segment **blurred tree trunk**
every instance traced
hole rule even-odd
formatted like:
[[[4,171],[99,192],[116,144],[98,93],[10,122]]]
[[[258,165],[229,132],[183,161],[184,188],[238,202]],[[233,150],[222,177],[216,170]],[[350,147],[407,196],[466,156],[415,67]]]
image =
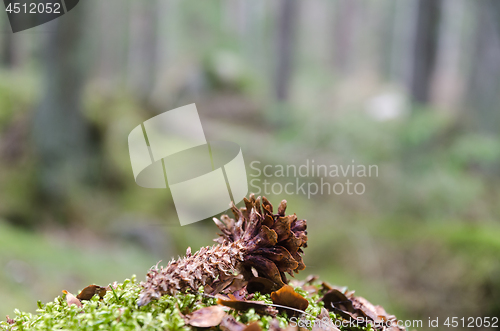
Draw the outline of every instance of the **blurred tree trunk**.
[[[339,73],[344,75],[349,73],[353,65],[353,61],[357,60],[357,56],[353,58],[356,48],[354,46],[357,23],[356,25],[356,16],[357,16],[360,4],[357,0],[340,0],[335,3],[333,32],[334,40],[333,48],[334,58],[334,69]]]
[[[500,87],[500,4],[497,0],[484,0],[475,2],[477,9],[477,23],[475,37],[475,49],[473,55],[468,87],[469,95],[469,99],[474,116],[470,119],[475,129],[479,131],[498,134],[500,126],[499,95]]]
[[[81,5],[51,23],[55,25],[55,29],[47,34],[47,39],[43,46],[43,68],[42,99],[36,110],[33,123],[33,132],[34,144],[39,161],[38,168],[40,184],[40,188],[44,201],[51,203],[56,207],[64,207],[64,203],[67,199],[70,191],[82,185],[89,171],[90,148],[89,143],[90,132],[88,124],[82,114],[82,94],[85,78],[85,50],[83,44],[84,5]]]
[[[460,102],[463,102],[463,85],[461,62],[470,54],[465,54],[470,47],[464,48],[464,25],[467,12],[466,4],[466,0],[442,0],[442,14],[440,26],[439,39],[436,60],[436,68],[434,74],[431,99],[434,104],[451,114],[457,115],[457,113],[460,108]]]
[[[157,50],[157,40],[156,35],[158,12],[159,9],[158,0],[151,0],[146,2],[140,1],[130,1],[130,8],[129,52],[128,65],[128,85],[143,102],[148,100],[152,91],[156,78],[156,67],[155,69]]]
[[[416,25],[416,17],[415,13],[417,10],[418,2],[414,1],[398,1],[393,2],[394,8],[394,18],[391,36],[392,37],[390,53],[389,76],[391,80],[402,86],[408,86],[410,81],[411,73],[411,66],[413,62],[412,41],[414,37]]]
[[[432,76],[435,64],[437,47],[441,4],[441,0],[419,0],[417,8],[417,17],[416,28],[413,46],[413,58],[411,74],[409,85],[410,93],[414,102],[421,103],[428,103],[430,96],[430,89]]]
[[[378,68],[378,71],[383,79],[391,79],[391,61],[392,43],[394,42],[393,29],[393,21],[396,14],[395,7],[395,3],[391,2],[385,2],[380,5],[380,9],[376,12],[377,16],[377,22],[379,29],[381,32],[377,39],[379,40],[376,50],[377,55],[376,64]]]
[[[156,53],[154,57],[155,61],[155,70],[154,83],[159,85],[164,74],[168,69],[171,63],[170,61],[172,56],[170,41],[169,31],[172,25],[171,21],[174,17],[175,13],[178,13],[177,6],[178,8],[178,2],[174,1],[160,1],[157,3],[156,18],[158,22],[156,26]]]
[[[1,27],[4,32],[1,37],[2,37],[1,42],[1,63],[3,67],[9,68],[13,66],[14,62],[14,53],[13,34],[11,30],[10,24],[5,17],[2,22]]]
[[[294,51],[293,46],[298,13],[298,0],[281,0],[279,4],[279,16],[277,34],[277,56],[275,85],[276,97],[278,101],[284,101],[288,100],[289,91],[292,68],[292,59]]]
[[[117,83],[126,79],[127,54],[126,49],[126,38],[128,23],[127,15],[128,13],[128,6],[123,3],[123,0],[108,0],[104,1],[95,1],[89,14],[89,24],[94,24],[88,28],[94,33],[93,41],[96,45],[96,61],[97,65],[92,69],[96,71],[93,76],[99,83],[100,90],[111,92],[119,86]],[[113,8],[113,10],[108,9]]]
[[[248,62],[255,68],[262,69],[264,59],[266,58],[267,50],[263,48],[264,45],[263,40],[265,37],[264,20],[266,8],[265,0],[239,1],[230,0],[225,2],[223,6],[224,10],[224,14],[225,28],[233,31],[237,31],[237,37],[240,49],[243,51],[243,55],[249,60]]]

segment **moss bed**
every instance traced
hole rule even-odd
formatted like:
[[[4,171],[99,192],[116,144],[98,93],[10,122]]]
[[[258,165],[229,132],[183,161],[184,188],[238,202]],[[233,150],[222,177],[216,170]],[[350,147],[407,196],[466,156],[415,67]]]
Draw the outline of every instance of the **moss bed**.
[[[141,287],[135,276],[119,284],[115,284],[113,290],[107,292],[101,300],[97,294],[91,299],[82,301],[83,306],[69,305],[64,295],[57,297],[54,301],[44,304],[39,301],[36,315],[15,310],[15,316],[8,320],[0,322],[0,330],[183,330],[187,331],[198,329],[187,324],[185,320],[185,315],[204,307],[217,305],[217,299],[202,295],[202,287],[198,293],[188,293],[171,296],[167,295],[143,307],[138,308],[137,303]],[[239,311],[227,308],[227,313],[231,315],[238,321],[247,325],[256,321],[263,330],[269,330],[271,322],[274,318],[278,320],[281,328],[289,326],[293,320],[284,312],[280,312],[274,317],[257,313],[254,309]],[[300,287],[294,287],[296,292],[303,296],[310,302],[306,311],[307,315],[302,315],[303,322],[312,321],[320,314],[323,303],[320,299],[320,283],[313,283],[318,290],[313,294],[307,292]],[[270,295],[262,295],[257,292],[251,301],[263,301],[272,305]],[[369,325],[364,327],[340,327],[341,330],[369,330],[373,328]],[[341,319],[339,315],[329,312],[330,318],[334,321]],[[220,330],[220,326],[214,326],[213,330]]]

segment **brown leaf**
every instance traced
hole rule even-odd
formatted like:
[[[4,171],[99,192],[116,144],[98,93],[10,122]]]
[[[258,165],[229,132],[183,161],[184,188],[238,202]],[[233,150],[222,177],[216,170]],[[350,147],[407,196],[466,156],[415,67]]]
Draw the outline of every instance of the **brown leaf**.
[[[334,307],[341,310],[346,311],[353,313],[356,312],[352,304],[351,300],[349,300],[345,294],[336,288],[333,288],[325,294],[321,300],[324,302],[324,307],[331,311],[332,311]]]
[[[379,322],[383,320],[379,317],[376,309],[372,304],[362,297],[352,297],[351,300],[353,307],[367,317],[376,322]]]
[[[260,331],[262,330],[258,323],[259,322],[254,322],[248,325],[246,325],[237,321],[230,315],[226,314],[222,320],[220,327],[222,331]]]
[[[396,316],[387,313],[384,308],[379,305],[378,304],[375,308],[379,317],[380,317],[385,321],[392,320],[396,320]]]
[[[203,328],[213,327],[219,325],[225,315],[223,308],[219,306],[209,306],[211,307],[206,307],[195,311],[187,316],[187,324],[196,327],[205,327]]]
[[[329,285],[331,288],[322,299],[327,309],[340,315],[347,320],[352,319],[357,319],[361,317],[365,320],[370,320],[376,323],[381,323],[390,320],[396,321],[396,317],[393,315],[387,314],[381,306],[375,306],[363,297],[357,297],[352,294],[355,292],[343,292],[338,288]]]
[[[321,284],[321,290],[322,292],[326,292],[334,288],[334,286],[332,286],[332,285],[328,283],[323,281]]]
[[[70,305],[74,304],[79,307],[83,307],[83,306],[79,299],[72,294],[68,292],[65,290],[61,291],[65,294],[66,294],[66,300],[68,304],[68,306],[72,306]]]
[[[362,297],[354,297],[351,299],[354,308],[365,316],[377,323],[385,322],[391,320],[396,321],[396,317],[387,313],[381,306],[375,306],[369,302],[369,301]]]
[[[244,330],[246,326],[242,323],[239,322],[235,320],[233,316],[226,314],[223,318],[220,324],[220,329],[223,331],[242,331]]]
[[[89,300],[96,294],[98,294],[101,299],[103,298],[107,291],[108,290],[104,287],[99,286],[95,285],[90,285],[86,287],[76,296],[80,300]]]
[[[273,307],[267,306],[265,302],[261,301],[256,301],[238,300],[233,294],[229,294],[227,299],[221,296],[218,297],[217,304],[225,306],[239,311],[242,310],[247,310],[252,308],[259,312],[268,313],[272,312],[268,309]]]
[[[295,308],[303,311],[307,308],[309,304],[308,300],[303,297],[299,294],[289,285],[286,285],[277,291],[271,293],[271,298],[273,303],[288,307]]]

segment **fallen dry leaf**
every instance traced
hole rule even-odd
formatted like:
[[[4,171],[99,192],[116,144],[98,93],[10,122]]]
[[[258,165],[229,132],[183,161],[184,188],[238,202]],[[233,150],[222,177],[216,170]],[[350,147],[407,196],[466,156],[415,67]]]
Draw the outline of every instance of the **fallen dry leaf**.
[[[397,321],[396,317],[387,313],[381,306],[375,306],[363,297],[354,296],[352,291],[343,293],[339,288],[332,287],[324,296],[322,300],[328,310],[334,311],[345,319],[349,320],[362,318],[365,321],[373,321],[375,326],[382,325],[382,323],[390,320]],[[404,330],[396,326],[389,328],[390,331]]]
[[[275,315],[277,312],[275,309],[264,302],[260,301],[256,301],[238,300],[233,294],[229,294],[227,299],[221,296],[218,296],[217,304],[221,305],[226,306],[239,311],[242,310],[247,310],[252,308],[256,310],[255,311],[271,315]]]
[[[354,308],[361,312],[364,316],[369,318],[375,322],[379,324],[390,320],[395,321],[397,320],[395,316],[389,314],[380,306],[375,306],[369,302],[369,301],[362,297],[354,297],[350,300],[352,300]]]
[[[107,291],[108,290],[104,287],[99,286],[95,285],[90,285],[86,287],[76,296],[80,300],[89,300],[96,294],[98,294],[101,299],[103,298]]]
[[[286,285],[277,291],[271,293],[271,298],[274,303],[280,305],[297,309],[305,311],[309,304],[308,300],[303,297],[299,294],[289,285]]]
[[[79,307],[83,307],[83,306],[79,299],[72,294],[68,292],[65,290],[61,291],[65,294],[66,294],[66,300],[68,304],[68,306],[72,306],[70,305],[74,304]]]
[[[206,307],[195,311],[187,316],[187,324],[196,327],[201,327],[205,328],[212,327],[219,325],[225,315],[224,309],[220,306],[209,306],[211,307]]]
[[[219,326],[222,331],[242,331],[244,330],[246,326],[242,323],[239,322],[235,320],[233,316],[229,315],[226,314],[223,318]]]
[[[365,316],[376,322],[380,322],[382,320],[379,316],[375,306],[362,297],[353,297],[351,299],[354,309],[361,311]]]
[[[375,308],[377,312],[378,316],[384,319],[384,321],[392,320],[396,320],[396,316],[387,313],[384,308],[379,305],[378,304]]]
[[[321,284],[321,290],[324,291],[328,291],[330,290],[335,287],[330,284],[324,281]]]
[[[329,310],[336,308],[345,312],[354,313],[355,310],[351,301],[345,294],[336,288],[331,288],[323,297],[321,300],[324,302],[324,306]]]

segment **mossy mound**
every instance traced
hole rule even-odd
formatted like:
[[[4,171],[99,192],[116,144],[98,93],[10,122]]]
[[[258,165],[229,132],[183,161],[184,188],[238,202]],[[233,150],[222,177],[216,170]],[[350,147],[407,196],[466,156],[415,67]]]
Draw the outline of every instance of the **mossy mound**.
[[[46,304],[39,303],[36,315],[16,310],[14,318],[0,322],[0,330],[147,330],[178,330],[188,331],[197,329],[186,323],[185,315],[204,307],[217,305],[217,299],[202,295],[202,290],[198,293],[179,294],[174,296],[165,295],[159,300],[140,308],[136,305],[141,288],[135,276],[120,284],[114,285],[112,290],[106,292],[101,300],[97,294],[91,300],[82,300],[82,308],[75,305],[69,305],[63,295]],[[273,319],[277,320],[282,328],[292,325],[294,320],[284,312],[280,312],[274,317],[256,313],[254,309],[249,309],[245,311],[236,311],[228,308],[227,313],[233,316],[235,320],[245,324],[257,322],[263,330],[268,330]],[[295,291],[304,297],[310,302],[306,312],[301,318],[305,327],[310,320],[310,326],[320,313],[324,303],[320,301],[320,284],[312,284],[317,287],[319,292],[312,294],[305,291],[300,287],[295,287]],[[262,301],[269,304],[273,303],[269,295],[263,295],[256,293],[251,301]],[[347,327],[340,327],[341,330],[372,330],[370,325],[357,328]],[[330,311],[329,315],[332,321],[341,320],[339,316]],[[216,325],[213,330],[221,330]]]

